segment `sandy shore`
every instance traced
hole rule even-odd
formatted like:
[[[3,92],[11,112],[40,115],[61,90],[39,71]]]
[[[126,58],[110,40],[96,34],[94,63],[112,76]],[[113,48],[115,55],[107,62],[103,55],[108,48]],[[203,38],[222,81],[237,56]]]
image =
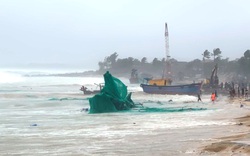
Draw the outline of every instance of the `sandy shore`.
[[[214,138],[219,141],[217,142],[210,143],[207,145],[203,146],[201,150],[200,151],[200,155],[221,155],[225,156],[234,155],[238,155],[242,156],[246,155],[250,155],[250,110],[249,110],[249,114],[245,116],[237,118],[235,118],[236,124],[235,126],[237,126],[241,129],[243,125],[245,129],[247,127],[247,131],[241,134],[237,134],[229,136],[218,138]],[[246,100],[241,98],[233,98],[235,99],[230,99],[229,98],[228,103],[238,105],[244,109],[249,109],[250,106],[250,99]]]

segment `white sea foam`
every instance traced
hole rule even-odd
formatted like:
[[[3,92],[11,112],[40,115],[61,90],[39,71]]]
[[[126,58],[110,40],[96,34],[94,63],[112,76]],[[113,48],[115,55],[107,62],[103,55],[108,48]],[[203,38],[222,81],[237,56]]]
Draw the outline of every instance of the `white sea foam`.
[[[1,72],[0,70],[0,83],[14,83],[24,81],[25,79],[22,75],[8,72]]]
[[[41,75],[58,74],[75,73],[83,73],[81,72],[92,70],[92,69],[62,69],[50,68],[52,69],[40,68],[1,68],[0,71],[8,72],[13,73],[15,73],[23,75],[28,75],[32,76],[33,75],[37,75],[41,74]]]

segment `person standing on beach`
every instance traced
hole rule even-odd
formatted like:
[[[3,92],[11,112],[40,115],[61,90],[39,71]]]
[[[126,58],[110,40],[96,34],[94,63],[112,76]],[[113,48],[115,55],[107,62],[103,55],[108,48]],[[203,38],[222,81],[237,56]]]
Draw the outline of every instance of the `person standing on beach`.
[[[245,96],[244,91],[245,90],[243,86],[241,90],[242,90],[242,98],[244,98],[244,94]]]
[[[202,102],[201,98],[201,94],[199,92],[197,96],[198,96],[198,102],[201,101]]]
[[[211,100],[214,104],[214,102],[216,98],[216,96],[214,92],[213,92],[211,96]]]
[[[238,84],[238,99],[240,96],[240,88]]]
[[[215,90],[214,92],[216,99],[218,97],[217,90]]]
[[[245,98],[248,99],[248,89],[246,87],[245,92]]]

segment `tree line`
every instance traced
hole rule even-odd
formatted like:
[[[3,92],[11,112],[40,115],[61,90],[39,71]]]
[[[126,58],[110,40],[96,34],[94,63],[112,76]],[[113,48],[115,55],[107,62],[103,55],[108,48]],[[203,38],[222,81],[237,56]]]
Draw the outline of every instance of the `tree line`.
[[[219,68],[218,75],[228,75],[228,79],[238,79],[242,78],[250,80],[250,50],[246,50],[241,58],[230,61],[229,62],[229,58],[222,59],[222,52],[220,48],[216,48],[211,52],[206,50],[201,54],[202,58],[200,59],[195,59],[189,62],[179,61],[173,58],[170,59],[171,69],[173,76],[175,80],[182,80],[187,77],[193,79],[196,77],[204,78],[208,78],[211,74],[212,69],[214,68],[215,64],[217,64]],[[96,71],[99,73],[105,73],[107,70],[116,75],[125,76],[129,76],[132,69],[136,69],[142,73],[147,73],[158,77],[162,75],[164,70],[166,66],[166,59],[164,58],[159,59],[155,57],[150,63],[146,57],[142,57],[140,60],[136,58],[131,57],[125,58],[118,58],[118,53],[114,52],[109,56],[105,57],[104,60],[98,63],[99,69]]]

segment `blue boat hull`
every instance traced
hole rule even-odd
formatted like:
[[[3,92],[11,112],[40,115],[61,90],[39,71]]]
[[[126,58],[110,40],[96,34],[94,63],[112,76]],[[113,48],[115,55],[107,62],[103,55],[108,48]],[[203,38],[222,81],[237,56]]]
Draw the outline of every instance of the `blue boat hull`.
[[[177,85],[162,86],[152,85],[142,84],[140,85],[145,93],[154,94],[169,94],[173,95],[177,94],[182,95],[197,95],[200,91],[201,87],[201,83],[191,83],[193,84]]]

